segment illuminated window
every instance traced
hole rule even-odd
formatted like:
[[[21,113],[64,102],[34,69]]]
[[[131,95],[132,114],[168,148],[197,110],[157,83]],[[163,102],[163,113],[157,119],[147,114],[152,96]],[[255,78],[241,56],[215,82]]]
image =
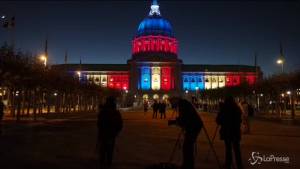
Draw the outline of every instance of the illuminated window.
[[[205,75],[205,89],[211,89],[212,86],[211,77],[210,75]]]
[[[222,75],[218,77],[219,81],[219,85],[218,83],[219,88],[225,87],[225,76],[222,76]]]
[[[163,90],[170,90],[171,88],[171,68],[169,67],[162,67],[161,70],[161,79],[162,77],[161,88]]]
[[[161,75],[160,74],[160,67],[152,67],[152,90],[160,90],[161,87],[160,82]]]
[[[151,80],[150,82],[151,76],[150,71],[151,71],[150,67],[141,67],[141,89],[144,90],[150,90],[151,84]]]

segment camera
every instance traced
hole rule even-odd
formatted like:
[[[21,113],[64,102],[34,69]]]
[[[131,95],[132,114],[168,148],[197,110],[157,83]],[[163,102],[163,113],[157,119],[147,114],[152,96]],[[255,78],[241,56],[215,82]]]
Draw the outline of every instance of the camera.
[[[177,125],[178,125],[178,120],[176,119],[172,120],[168,120],[168,126]]]

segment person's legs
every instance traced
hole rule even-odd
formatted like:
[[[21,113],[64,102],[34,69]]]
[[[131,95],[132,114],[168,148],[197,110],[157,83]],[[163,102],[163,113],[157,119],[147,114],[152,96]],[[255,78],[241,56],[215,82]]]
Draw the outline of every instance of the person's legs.
[[[105,169],[106,163],[106,148],[107,146],[103,143],[105,142],[99,142],[98,145],[99,143],[99,147],[98,149],[99,153],[98,157],[99,155],[99,168],[101,169]]]
[[[240,145],[240,141],[234,141],[233,144],[233,148],[235,156],[236,163],[237,167],[237,169],[243,169],[243,167],[241,155]]]
[[[225,167],[226,169],[230,169],[232,164],[232,144],[231,140],[226,140],[226,139],[224,140],[225,144]]]
[[[194,147],[197,137],[198,134],[185,134],[185,136],[183,146],[183,160],[182,169],[194,169]]]
[[[111,139],[108,144],[107,147],[107,166],[110,167],[111,167],[113,158],[115,142],[115,139]]]

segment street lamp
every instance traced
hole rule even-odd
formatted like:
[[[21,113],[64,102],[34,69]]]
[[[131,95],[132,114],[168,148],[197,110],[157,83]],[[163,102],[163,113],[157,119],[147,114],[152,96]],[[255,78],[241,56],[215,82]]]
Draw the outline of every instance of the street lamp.
[[[78,71],[76,72],[79,77],[81,76],[81,71]]]
[[[47,57],[45,55],[41,55],[40,58],[41,62],[42,60],[45,67],[47,66]]]
[[[284,62],[285,62],[283,58],[280,58],[277,60],[277,64],[280,65],[281,65],[281,70],[283,74],[284,71]]]

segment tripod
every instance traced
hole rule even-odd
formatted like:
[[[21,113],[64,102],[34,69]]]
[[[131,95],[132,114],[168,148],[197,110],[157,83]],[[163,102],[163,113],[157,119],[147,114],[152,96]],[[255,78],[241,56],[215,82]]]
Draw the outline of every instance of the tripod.
[[[208,133],[204,124],[203,125],[203,129],[206,137],[208,141],[210,147],[213,152],[214,155],[219,168],[220,169],[222,169],[222,167],[220,163],[219,159],[213,146],[213,144],[209,137]],[[195,110],[197,110],[194,105],[193,106]],[[202,119],[199,113],[198,114],[200,118],[201,119]],[[216,136],[216,131],[215,134]],[[215,136],[214,137],[215,139]]]
[[[214,141],[216,137],[218,129],[219,129],[219,125],[217,125],[216,129],[215,129],[213,137],[211,142],[212,142],[213,145],[214,143]],[[210,149],[209,149],[206,156],[205,160],[207,161],[210,153]]]
[[[204,125],[203,124],[203,128],[205,135],[206,136],[210,147],[213,152],[218,165],[219,169],[222,169],[222,167],[220,163],[219,159],[213,146],[213,144],[209,137],[206,129]],[[176,150],[176,148],[180,147],[179,146],[179,143],[182,135],[184,131],[182,129],[178,135],[177,139],[171,154],[170,156],[169,163],[171,163],[173,161]],[[197,147],[196,145],[195,147]],[[214,137],[215,139],[215,136]],[[196,143],[197,145],[197,142]]]
[[[175,144],[171,154],[170,157],[169,162],[170,164],[173,160],[175,153],[177,147],[179,147],[179,143],[182,135],[184,131],[182,130],[181,129],[180,133],[179,133]]]

